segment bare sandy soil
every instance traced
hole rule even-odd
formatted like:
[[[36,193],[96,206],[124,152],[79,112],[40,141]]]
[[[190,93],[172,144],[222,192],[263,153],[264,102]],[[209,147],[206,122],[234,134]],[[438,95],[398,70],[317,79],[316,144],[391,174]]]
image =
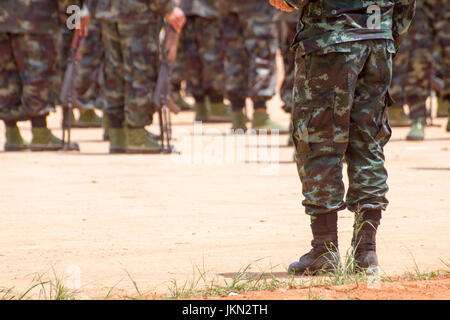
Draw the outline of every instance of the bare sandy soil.
[[[197,269],[210,278],[228,279],[249,265],[252,272],[271,272],[282,275],[289,264],[309,249],[311,237],[309,221],[301,206],[302,195],[291,148],[286,147],[287,136],[269,138],[247,137],[243,142],[232,136],[222,136],[229,128],[228,124],[204,125],[204,137],[194,136],[193,112],[173,116],[175,145],[184,153],[180,156],[160,155],[108,155],[108,142],[102,142],[102,129],[73,129],[73,138],[80,143],[81,153],[45,152],[0,153],[0,286],[21,291],[28,287],[36,274],[52,279],[54,270],[59,278],[73,277],[73,273],[80,275],[82,298],[104,298],[112,286],[117,295],[135,295],[132,279],[137,283],[141,292],[165,294],[175,282],[181,284],[198,276]],[[393,276],[417,269],[428,271],[447,268],[444,263],[450,263],[450,134],[444,131],[445,119],[437,119],[434,126],[427,128],[425,142],[408,142],[404,140],[409,128],[395,128],[392,140],[386,147],[386,163],[389,171],[390,205],[383,218],[378,237],[378,253],[383,275]],[[352,291],[352,297],[367,298],[435,298],[434,287],[440,288],[439,298],[450,298],[448,278],[436,282],[402,283],[393,289],[391,284],[382,284],[389,294],[380,296],[361,289]],[[343,253],[350,246],[353,218],[349,211],[339,213],[340,248]],[[289,116],[280,110],[280,101],[275,97],[268,109],[275,119],[287,124]],[[277,299],[308,298],[307,294],[289,290],[278,292]],[[50,116],[49,124],[59,136],[59,114]],[[25,139],[32,139],[29,123],[20,123]],[[245,295],[250,298],[273,298],[272,293]],[[279,142],[280,148],[263,149],[272,142]],[[422,295],[402,295],[413,288]],[[318,294],[331,298],[324,288],[319,289]],[[269,151],[269,158],[262,158],[265,151]],[[4,136],[2,132],[0,144],[3,149]],[[158,132],[154,125],[150,130]],[[0,132],[5,131],[1,123]]]

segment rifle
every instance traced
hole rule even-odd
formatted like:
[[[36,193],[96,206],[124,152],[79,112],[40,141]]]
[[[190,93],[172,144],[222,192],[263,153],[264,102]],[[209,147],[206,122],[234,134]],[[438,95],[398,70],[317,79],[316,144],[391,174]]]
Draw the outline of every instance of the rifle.
[[[162,153],[171,153],[175,151],[173,147],[170,143],[172,134],[170,110],[171,88],[170,80],[172,75],[176,59],[178,46],[180,35],[166,22],[164,28],[165,33],[163,43],[162,41],[160,70],[159,71],[157,82],[152,101],[158,111],[159,116],[160,134]]]
[[[71,145],[71,132],[73,108],[76,101],[75,79],[79,64],[82,58],[82,50],[84,45],[85,37],[80,36],[76,31],[74,34],[71,44],[68,63],[64,76],[60,94],[60,100],[63,105],[68,107],[67,108],[63,107],[63,112],[62,139],[64,147],[63,150],[67,151],[74,150],[78,150],[78,148],[74,149]],[[67,132],[67,144],[66,141],[66,130]]]

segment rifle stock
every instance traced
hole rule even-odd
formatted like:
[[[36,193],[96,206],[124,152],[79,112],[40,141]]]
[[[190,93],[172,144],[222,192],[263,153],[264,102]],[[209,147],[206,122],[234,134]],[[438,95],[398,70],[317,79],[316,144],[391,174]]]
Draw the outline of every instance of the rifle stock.
[[[176,59],[180,34],[175,31],[167,22],[165,25],[165,34],[161,49],[161,63],[156,86],[152,101],[159,114],[159,119],[161,138],[162,153],[170,153],[174,151],[170,144],[171,138],[171,123],[169,105],[168,107],[171,93],[171,86],[170,81],[173,71]]]
[[[71,139],[72,111],[76,100],[75,79],[79,64],[82,58],[82,50],[84,45],[85,37],[80,36],[77,32],[75,32],[71,43],[68,64],[64,76],[59,97],[63,107],[63,112],[62,139],[65,150],[71,150]],[[67,132],[67,144],[66,141],[66,130]]]

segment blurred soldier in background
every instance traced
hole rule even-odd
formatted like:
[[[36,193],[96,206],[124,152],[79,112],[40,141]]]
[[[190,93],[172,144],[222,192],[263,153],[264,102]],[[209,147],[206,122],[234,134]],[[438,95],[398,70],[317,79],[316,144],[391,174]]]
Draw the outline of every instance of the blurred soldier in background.
[[[280,11],[276,13],[275,20],[277,24],[279,45],[284,65],[284,73],[285,73],[282,85],[280,89],[280,96],[283,103],[282,109],[288,113],[291,113],[292,107],[292,98],[295,74],[295,53],[289,49],[291,45],[296,33],[298,18],[296,10],[290,13],[284,13]]]
[[[75,122],[74,127],[87,128],[98,127],[102,127],[102,119],[96,115],[94,110],[97,109],[102,110],[102,105],[100,93],[103,68],[104,50],[103,50],[101,30],[101,23],[96,19],[91,19],[89,29],[89,33],[85,41],[83,50],[82,51],[83,56],[80,65],[76,80],[76,88],[79,100],[84,110],[80,110],[80,118]]]
[[[252,122],[252,128],[256,130],[262,129],[271,130],[275,129],[285,133],[289,132],[286,128],[271,120],[267,111],[266,103],[275,95],[276,77],[277,30],[273,17],[275,13],[267,1],[251,0],[244,1],[236,0],[219,0],[220,9],[223,14],[225,46],[226,97],[231,101],[233,130],[239,129],[246,130],[246,118],[244,111],[246,98],[250,97],[253,101],[254,111]]]
[[[98,92],[92,87],[94,78],[97,73],[97,69],[100,67],[103,54],[101,39],[100,24],[97,20],[92,19],[89,28],[89,32],[84,45],[83,51],[83,56],[78,69],[75,75],[75,84],[77,92],[75,106],[80,110],[80,116],[78,120],[75,120],[73,112],[69,115],[72,119],[71,127],[86,128],[97,128],[102,126],[102,119],[96,115],[92,99],[99,97]],[[71,43],[73,38],[73,31],[64,26],[61,26],[61,34],[59,43],[58,58],[61,79],[63,79],[67,67]],[[89,92],[89,88],[94,89],[94,92]],[[66,117],[63,121],[69,121]]]
[[[155,137],[145,130],[145,126],[151,124],[155,110],[151,100],[158,76],[159,64],[159,37],[162,17],[166,17],[167,21],[179,32],[185,23],[185,17],[183,11],[177,6],[178,0],[135,0],[126,2],[109,0],[97,0],[95,10],[95,17],[101,21],[103,42],[105,54],[104,71],[105,79],[102,94],[104,101],[104,111],[108,116],[110,124],[109,134],[110,142],[110,153],[158,153],[162,149]]]
[[[182,46],[184,50],[182,58],[184,67],[183,73],[187,83],[188,90],[193,96],[195,100],[195,120],[206,122],[227,122],[231,121],[231,113],[228,107],[224,103],[224,59],[223,32],[222,23],[216,1],[206,0],[183,0],[182,7],[187,16],[187,22],[183,32]],[[174,88],[174,91],[179,91],[179,88]]]
[[[290,114],[292,113],[292,101],[295,73],[295,54],[290,48],[296,34],[298,19],[297,12],[295,11],[288,13],[278,11],[275,16],[275,20],[277,24],[279,46],[283,61],[284,69],[284,78],[280,90],[280,97],[283,103],[282,109],[286,112]],[[288,140],[288,146],[292,146],[293,144],[291,135]],[[292,129],[290,125],[290,131]],[[290,124],[292,124],[291,120]]]
[[[437,90],[434,85],[438,81],[439,76],[445,78],[447,73],[445,66],[447,59],[445,53],[445,38],[449,36],[444,31],[450,23],[445,17],[446,12],[444,6],[448,6],[448,2],[435,0],[417,0],[416,14],[408,34],[394,61],[394,71],[391,92],[392,96],[396,102],[389,110],[389,117],[393,125],[408,125],[408,118],[403,112],[403,104],[409,105],[410,131],[407,136],[407,140],[424,140],[424,135],[427,114],[426,101],[431,95],[432,90]],[[442,108],[445,104],[445,92],[438,92],[443,99],[439,99],[440,113],[442,113]],[[442,64],[435,57],[440,55]],[[436,49],[440,50],[439,55],[435,55]],[[439,74],[440,69],[444,71]]]
[[[58,150],[63,147],[63,142],[52,134],[47,127],[46,119],[49,112],[54,111],[54,106],[57,100],[60,73],[56,58],[58,53],[57,42],[61,25],[66,26],[67,14],[67,7],[73,4],[81,6],[81,1],[71,0],[48,1],[44,0],[27,1],[23,0],[7,0],[2,2],[2,13],[0,17],[0,118],[4,120],[6,125],[6,138],[5,151],[17,151],[27,149],[28,145],[23,139],[17,126],[17,121],[31,119],[33,137],[29,147],[33,151],[43,151]],[[86,32],[85,20],[82,19],[81,23],[82,30],[78,28],[77,32]],[[75,143],[72,148],[77,148]]]

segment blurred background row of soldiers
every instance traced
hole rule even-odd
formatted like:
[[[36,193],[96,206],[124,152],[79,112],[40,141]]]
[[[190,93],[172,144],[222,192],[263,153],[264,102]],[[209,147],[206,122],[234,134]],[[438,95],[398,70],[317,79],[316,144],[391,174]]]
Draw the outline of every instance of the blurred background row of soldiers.
[[[280,94],[284,110],[290,114],[292,107],[292,92],[295,68],[294,53],[288,50],[296,32],[298,18],[295,12],[290,14],[277,12],[267,1],[211,0],[135,0],[127,2],[110,0],[90,1],[91,20],[76,80],[78,118],[72,121],[74,128],[104,127],[104,140],[110,140],[110,153],[156,153],[161,150],[157,134],[151,133],[144,128],[152,123],[155,110],[150,98],[155,88],[158,71],[160,33],[164,16],[181,20],[181,9],[187,18],[181,36],[177,64],[172,80],[173,93],[172,110],[195,111],[195,121],[210,122],[230,122],[232,129],[247,130],[247,121],[254,130],[278,130],[282,133],[289,133],[288,128],[272,120],[267,110],[267,102],[276,95],[277,69],[276,56],[279,49],[283,58],[285,75]],[[24,0],[6,0],[5,15],[0,18],[0,117],[6,124],[6,151],[32,150],[37,151],[62,149],[62,141],[53,135],[46,125],[46,117],[58,103],[58,88],[65,70],[73,33],[65,24],[67,7],[71,4],[82,5],[82,1],[58,0],[58,7],[44,0],[36,0],[31,4]],[[448,74],[450,60],[449,13],[447,1],[433,0],[419,0],[413,25],[394,62],[394,75],[391,93],[397,104],[389,109],[391,125],[411,125],[407,140],[423,140],[425,128],[432,115],[426,101],[435,93],[438,99],[438,116],[449,116],[450,98]],[[31,119],[33,138],[31,143],[24,142],[16,122]],[[251,117],[246,113],[246,103],[250,99],[254,108]],[[103,117],[99,117],[95,110],[102,111]],[[450,131],[450,119],[446,131]]]

